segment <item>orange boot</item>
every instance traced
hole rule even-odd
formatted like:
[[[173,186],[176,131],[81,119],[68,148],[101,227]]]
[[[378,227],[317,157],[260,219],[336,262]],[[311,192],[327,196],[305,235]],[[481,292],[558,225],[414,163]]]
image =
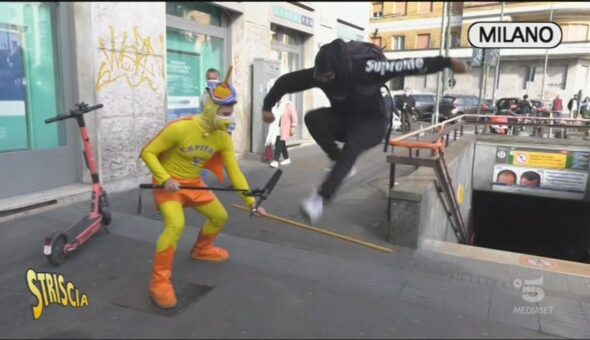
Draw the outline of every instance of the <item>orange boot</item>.
[[[150,296],[157,305],[162,308],[172,308],[176,306],[177,301],[173,286],[171,282],[172,270],[174,260],[175,250],[172,246],[162,252],[156,252],[154,264],[152,272],[152,279],[149,292]]]
[[[206,235],[201,231],[197,241],[193,247],[192,254],[192,258],[195,260],[207,261],[212,262],[223,262],[229,260],[229,254],[227,250],[217,247],[213,246],[213,242],[218,234]]]

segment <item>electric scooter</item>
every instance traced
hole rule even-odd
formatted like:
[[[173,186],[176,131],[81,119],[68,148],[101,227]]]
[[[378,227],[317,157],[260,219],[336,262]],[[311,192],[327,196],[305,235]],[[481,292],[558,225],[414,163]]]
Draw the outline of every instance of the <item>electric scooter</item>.
[[[51,236],[45,237],[43,251],[44,254],[52,265],[57,266],[61,265],[65,260],[67,255],[74,251],[87,241],[100,230],[102,225],[107,233],[110,231],[105,227],[111,223],[111,212],[107,198],[107,194],[103,189],[99,181],[97,166],[89,136],[88,130],[85,124],[83,115],[89,112],[102,108],[102,104],[89,107],[86,103],[83,102],[75,105],[76,109],[70,110],[69,114],[62,114],[44,121],[47,124],[71,118],[76,119],[80,132],[84,149],[83,154],[86,166],[90,171],[92,183],[91,209],[89,214],[63,231],[58,232],[54,232]]]

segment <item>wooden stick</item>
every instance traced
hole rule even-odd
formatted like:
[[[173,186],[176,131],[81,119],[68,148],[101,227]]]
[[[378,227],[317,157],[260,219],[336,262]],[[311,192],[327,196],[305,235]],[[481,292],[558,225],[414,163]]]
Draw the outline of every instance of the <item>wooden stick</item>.
[[[393,253],[395,251],[393,249],[384,247],[340,234],[318,228],[314,227],[295,221],[294,221],[267,213],[266,215],[260,217],[266,217],[278,221],[302,228],[308,230],[312,231],[346,241],[361,245],[377,250],[389,253]],[[235,208],[247,212],[252,212],[249,208],[235,204],[230,204]]]

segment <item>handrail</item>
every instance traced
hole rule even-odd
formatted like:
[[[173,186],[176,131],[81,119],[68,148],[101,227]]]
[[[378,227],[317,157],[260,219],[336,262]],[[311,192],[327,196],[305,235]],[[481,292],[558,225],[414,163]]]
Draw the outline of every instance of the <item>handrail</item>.
[[[429,131],[430,131],[436,128],[440,128],[444,129],[445,126],[448,125],[453,122],[461,120],[464,115],[460,115],[451,119],[443,121],[443,122],[435,124],[435,125],[428,126],[421,129],[417,130],[411,132],[400,136],[396,138],[391,139],[390,142],[395,141],[406,139],[423,133]]]

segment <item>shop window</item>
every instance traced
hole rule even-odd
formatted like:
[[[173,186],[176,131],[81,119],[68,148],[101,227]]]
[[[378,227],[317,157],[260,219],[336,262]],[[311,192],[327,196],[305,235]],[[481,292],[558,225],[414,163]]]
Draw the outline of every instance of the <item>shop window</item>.
[[[299,46],[304,42],[300,35],[289,29],[275,24],[271,24],[271,42],[282,44],[286,45]]]
[[[63,105],[59,100],[61,92],[57,60],[55,14],[58,5],[54,3],[18,3],[2,2],[0,6],[0,153],[4,152],[24,150],[38,150],[58,147],[66,144],[65,123],[45,124],[44,120],[62,113],[59,108]]]
[[[197,23],[204,25],[208,25],[222,27],[222,14],[221,9],[206,3],[196,2],[166,2],[166,14],[197,22]]]
[[[173,120],[186,115],[200,113],[202,109],[200,101],[206,87],[206,71],[210,68],[214,68],[220,71],[221,80],[225,76],[223,66],[223,39],[204,34],[167,28],[167,64],[168,120]]]

